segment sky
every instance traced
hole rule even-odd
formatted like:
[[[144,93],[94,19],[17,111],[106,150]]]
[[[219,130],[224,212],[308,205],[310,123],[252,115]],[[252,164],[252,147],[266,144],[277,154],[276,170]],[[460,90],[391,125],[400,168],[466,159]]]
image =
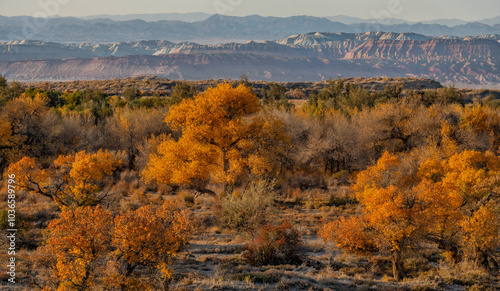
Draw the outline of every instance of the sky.
[[[9,16],[27,15],[32,16],[83,16],[104,14],[115,15],[150,13],[165,13],[176,12],[180,13],[195,12],[215,13],[240,16],[256,14],[264,16],[279,16],[308,15],[322,17],[326,16],[345,15],[362,18],[384,18],[388,17],[416,21],[456,18],[469,21],[495,17],[500,15],[500,0],[349,0],[218,0],[179,0],[175,1],[165,0],[0,0],[0,15]]]

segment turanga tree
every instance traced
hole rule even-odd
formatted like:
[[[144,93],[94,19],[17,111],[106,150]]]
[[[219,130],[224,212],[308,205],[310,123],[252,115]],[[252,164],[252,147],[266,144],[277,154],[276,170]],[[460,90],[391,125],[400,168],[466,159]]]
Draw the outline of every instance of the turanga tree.
[[[194,225],[189,212],[181,201],[169,200],[162,205],[154,206],[144,206],[132,211],[122,212],[114,216],[112,212],[97,206],[80,207],[75,209],[64,208],[58,217],[50,222],[45,232],[45,244],[38,250],[43,254],[44,262],[51,270],[51,274],[47,281],[45,290],[53,289],[58,290],[93,290],[104,282],[108,290],[167,290],[172,274],[171,266],[172,260],[187,243],[193,233]]]
[[[495,258],[495,251],[499,247],[500,235],[500,225],[497,221],[500,215],[499,182],[500,157],[490,152],[464,151],[445,158],[428,158],[419,163],[415,157],[407,156],[399,157],[385,152],[376,164],[359,173],[352,189],[363,208],[362,216],[343,219],[326,224],[319,234],[328,241],[333,241],[340,247],[348,251],[360,253],[369,252],[388,246],[392,256],[394,277],[399,280],[405,276],[403,261],[408,251],[419,246],[419,242],[433,242],[455,262],[461,261],[462,253],[469,251],[479,265],[486,268],[498,269],[498,263]]]
[[[218,183],[224,185],[224,193],[232,193],[233,185],[247,172],[262,175],[281,169],[279,163],[284,157],[289,146],[283,124],[278,118],[257,115],[261,109],[257,96],[246,86],[240,85],[235,88],[228,84],[224,83],[208,90],[192,99],[185,99],[179,104],[171,108],[165,120],[174,130],[181,130],[182,136],[177,140],[171,138],[161,143],[158,148],[158,153],[150,156],[150,161],[143,173],[143,179],[147,181],[154,181],[161,184],[171,184],[188,186],[202,193],[216,194],[206,187],[209,182]]]
[[[188,211],[180,201],[170,200],[158,207],[144,206],[132,211],[123,212],[114,219],[114,227],[112,244],[114,248],[114,258],[107,276],[107,281],[123,290],[145,290],[149,287],[155,287],[150,280],[140,280],[140,278],[152,273],[158,273],[162,281],[161,288],[166,291],[172,276],[172,271],[169,267],[174,257],[183,246],[187,244],[194,230],[192,220]]]
[[[28,191],[48,197],[61,206],[73,208],[98,205],[109,195],[103,191],[105,181],[122,165],[122,161],[117,155],[104,151],[100,150],[96,153],[79,152],[74,155],[60,156],[54,161],[51,167],[44,169],[33,158],[25,157],[18,162],[9,166],[9,172],[15,174],[19,187]]]
[[[108,223],[113,220],[112,212],[98,207],[84,207],[73,210],[69,209],[63,210],[59,217],[51,221],[47,228],[47,232],[46,245],[41,248],[51,257],[52,274],[56,282],[57,290],[92,290],[104,268],[103,259],[109,251],[109,247],[111,243],[111,232],[112,226]]]

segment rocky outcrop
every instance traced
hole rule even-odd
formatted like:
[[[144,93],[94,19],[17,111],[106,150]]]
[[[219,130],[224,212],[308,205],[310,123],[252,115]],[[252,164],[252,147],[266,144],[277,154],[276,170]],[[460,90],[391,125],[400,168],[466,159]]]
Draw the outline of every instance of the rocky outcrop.
[[[373,40],[409,40],[420,41],[432,39],[432,37],[414,33],[398,33],[375,31],[376,32],[356,33],[321,33],[317,32],[313,33],[292,35],[292,36],[276,41],[277,43],[281,44],[297,46],[312,46],[320,44],[340,42],[354,42],[359,44],[365,42]]]
[[[166,41],[141,41],[125,43],[98,44],[88,43],[68,43],[64,44],[51,42],[33,41],[23,40],[21,41],[13,41],[0,43],[0,60],[12,61],[17,60],[63,59],[72,58],[88,58],[113,56],[120,57],[128,55],[151,55],[164,48],[174,48],[176,44]]]
[[[485,39],[469,39],[465,40],[453,39],[432,39],[424,41],[397,41],[381,40],[369,41],[362,44],[349,52],[345,55],[344,59],[376,59],[395,60],[407,62],[449,62],[454,61],[461,62],[465,61],[478,62],[488,62],[493,63],[500,58],[500,44],[496,41]]]
[[[333,34],[329,33],[313,33],[294,35],[287,38],[274,41],[214,44],[200,44],[189,42],[174,43],[167,41],[141,41],[121,43],[100,44],[84,43],[60,43],[36,41],[13,41],[0,43],[0,60],[26,60],[49,59],[85,58],[116,56],[139,55],[188,54],[205,54],[248,53],[264,55],[287,57],[316,57],[333,59],[348,58],[382,57],[386,59],[385,53],[388,49],[390,54],[396,53],[400,50],[409,50],[411,53],[399,56],[405,58],[416,52],[403,47],[415,47],[419,51],[423,47],[450,47],[454,46],[459,50],[466,46],[470,47],[484,45],[486,50],[493,44],[486,42],[478,42],[478,40],[491,40],[496,42],[500,40],[500,36],[494,35],[460,38],[432,38],[422,35],[410,33],[367,32],[358,34],[346,33]],[[464,54],[475,53],[466,50]],[[427,53],[423,49],[420,53]]]
[[[155,56],[133,56],[84,59],[50,60],[0,62],[0,72],[6,74],[8,79],[25,80],[95,80],[144,75],[155,75],[172,79],[185,79],[192,80],[238,78],[244,74],[251,80],[284,81],[319,81],[340,76],[347,77],[420,77],[435,79],[443,83],[468,84],[500,84],[500,73],[493,64],[465,62],[408,63],[390,60],[372,59],[329,60],[322,58],[294,58],[249,54],[230,53],[232,54],[174,54]]]

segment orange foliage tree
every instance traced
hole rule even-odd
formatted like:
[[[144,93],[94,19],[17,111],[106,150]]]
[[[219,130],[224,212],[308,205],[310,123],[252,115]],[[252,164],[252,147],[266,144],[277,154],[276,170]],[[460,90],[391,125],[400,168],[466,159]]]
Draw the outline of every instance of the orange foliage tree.
[[[394,277],[400,279],[404,276],[403,261],[406,252],[422,241],[428,241],[436,243],[456,261],[461,259],[460,254],[467,245],[474,245],[473,251],[484,260],[496,264],[491,253],[498,245],[499,232],[498,223],[490,222],[499,218],[498,208],[485,207],[490,204],[498,206],[498,195],[493,192],[493,182],[485,185],[485,181],[498,181],[500,165],[500,158],[490,152],[463,151],[455,154],[447,159],[437,159],[429,158],[420,163],[413,157],[399,157],[385,152],[375,166],[370,167],[359,174],[352,188],[363,208],[363,216],[344,219],[326,224],[319,234],[328,241],[333,241],[340,247],[348,251],[361,253],[374,250],[373,241],[379,246],[389,246],[392,256]]]
[[[500,169],[500,157],[491,152],[482,153],[475,151],[466,151],[455,155],[447,161],[448,171],[443,178],[443,183],[445,183],[451,191],[462,197],[463,203],[461,208],[463,216],[459,224],[462,241],[462,247],[468,254],[474,258],[478,266],[488,269],[498,270],[499,264],[497,261],[495,251],[499,248],[500,234],[500,193],[499,189]]]
[[[116,249],[114,252],[116,260],[112,264],[112,273],[108,279],[110,283],[123,289],[135,290],[148,288],[150,284],[137,279],[142,274],[157,270],[162,280],[164,290],[168,289],[168,284],[171,278],[172,272],[168,267],[176,254],[188,241],[192,234],[193,229],[188,210],[181,207],[179,201],[166,201],[161,208],[154,208],[150,206],[145,206],[133,211],[124,212],[114,219],[113,245]]]
[[[483,134],[489,136],[491,148],[489,149],[496,151],[500,149],[500,115],[498,114],[498,110],[479,105],[471,107],[466,107],[461,117],[460,123],[460,127],[467,129],[470,129],[479,134]]]
[[[111,241],[111,228],[109,224],[113,217],[110,211],[98,207],[89,207],[79,208],[75,210],[66,210],[61,213],[58,219],[52,220],[47,227],[48,235],[43,250],[53,256],[52,273],[58,283],[57,290],[89,290],[95,285],[99,272],[102,271],[102,260],[108,251]]]
[[[390,248],[392,256],[394,277],[400,279],[404,276],[403,261],[405,252],[414,245],[416,241],[425,234],[431,223],[434,204],[429,197],[420,194],[416,172],[398,157],[385,152],[375,166],[370,167],[359,174],[353,189],[359,202],[363,205],[363,216],[369,226],[373,228],[382,244],[387,244]]]
[[[180,201],[168,201],[160,206],[145,206],[133,211],[124,212],[114,217],[111,212],[96,206],[81,207],[74,210],[67,208],[62,211],[59,217],[50,222],[47,228],[45,245],[41,249],[43,253],[48,255],[48,262],[52,269],[52,277],[50,281],[57,290],[92,290],[94,286],[103,282],[109,287],[114,287],[121,290],[167,290],[173,272],[168,268],[180,249],[187,244],[194,230],[193,223],[189,212]],[[162,279],[159,284],[157,279]]]
[[[165,121],[174,129],[182,131],[182,136],[179,140],[169,139],[159,145],[158,154],[150,156],[150,161],[143,173],[143,178],[147,181],[155,181],[162,184],[168,184],[187,185],[201,193],[216,194],[205,188],[209,181],[224,184],[224,193],[232,192],[233,185],[244,173],[249,171],[259,176],[279,169],[279,162],[286,156],[286,152],[289,147],[283,124],[278,118],[255,116],[260,110],[260,105],[257,96],[247,87],[243,85],[234,88],[229,84],[221,84],[198,95],[193,99],[187,99],[170,109]]]
[[[47,154],[47,144],[44,140],[43,120],[48,111],[48,98],[40,94],[32,98],[24,94],[10,101],[6,104],[0,110],[0,170],[2,170],[11,162],[16,161],[26,155],[40,157]]]
[[[97,153],[87,153],[83,151],[76,154],[67,156],[59,156],[53,163],[52,167],[44,170],[33,158],[25,157],[18,162],[9,166],[9,172],[15,174],[19,187],[50,198],[59,205],[72,208],[99,204],[106,198],[107,194],[102,192],[104,180],[113,174],[122,163],[121,159],[117,156],[106,151],[99,150]]]
[[[476,264],[487,268],[498,269],[499,267],[499,263],[496,259],[495,252],[500,246],[500,210],[498,205],[487,204],[479,207],[470,217],[467,217],[460,223],[463,230],[463,236],[464,244],[470,251],[475,256]]]

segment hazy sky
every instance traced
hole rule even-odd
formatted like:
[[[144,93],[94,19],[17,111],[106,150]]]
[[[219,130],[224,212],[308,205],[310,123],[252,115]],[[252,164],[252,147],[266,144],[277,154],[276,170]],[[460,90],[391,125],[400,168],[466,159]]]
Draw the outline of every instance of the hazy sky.
[[[500,16],[500,0],[352,0],[348,1],[332,0],[181,0],[174,1],[164,0],[0,0],[0,15],[9,16],[19,15],[40,16],[57,14],[63,16],[82,16],[102,14],[133,14],[142,13],[197,12],[216,13],[241,16],[255,14],[266,16],[285,16],[298,15],[331,16],[340,14],[364,18],[384,18],[388,16],[412,21],[448,18],[459,18],[465,20],[476,20]]]

